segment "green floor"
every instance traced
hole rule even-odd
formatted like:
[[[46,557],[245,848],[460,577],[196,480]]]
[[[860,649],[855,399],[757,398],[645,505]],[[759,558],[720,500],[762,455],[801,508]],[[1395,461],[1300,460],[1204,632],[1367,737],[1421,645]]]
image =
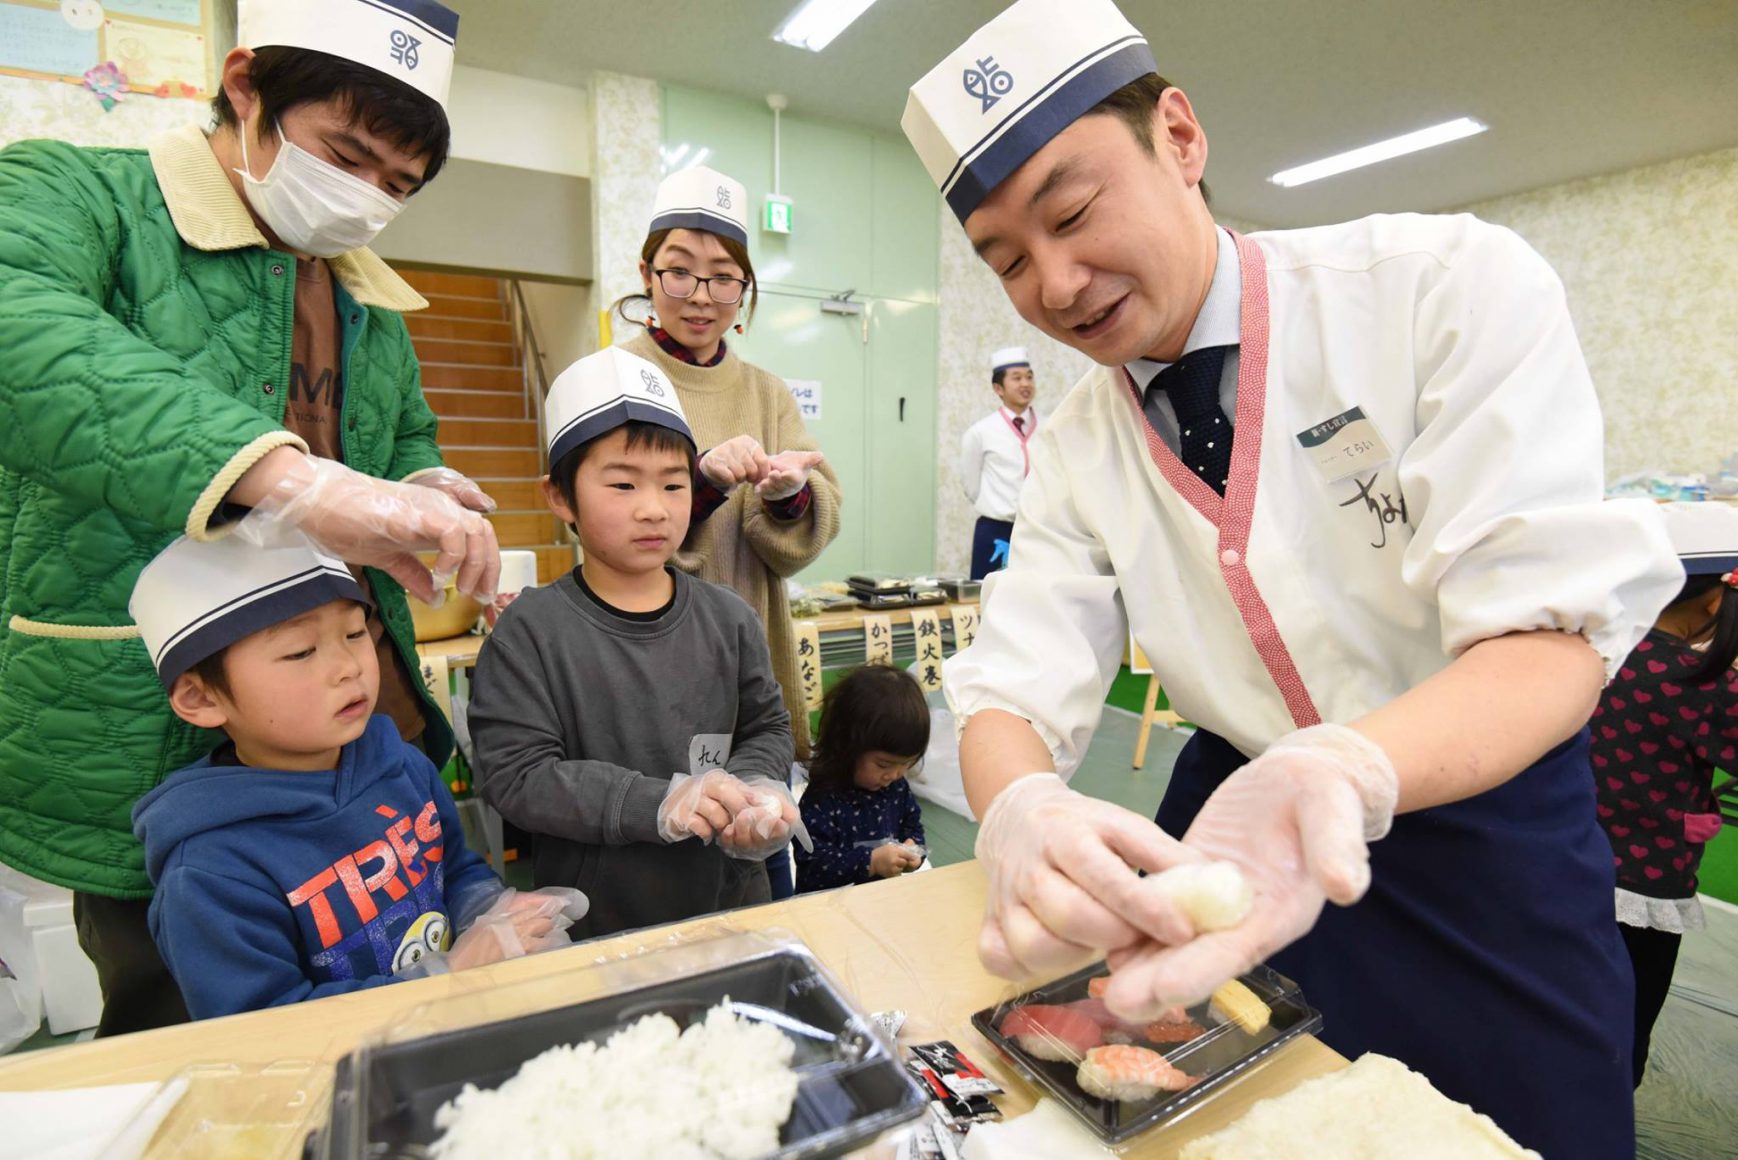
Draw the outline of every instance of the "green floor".
[[[1700,892],[1738,906],[1738,826],[1726,825],[1708,845],[1699,872]]]

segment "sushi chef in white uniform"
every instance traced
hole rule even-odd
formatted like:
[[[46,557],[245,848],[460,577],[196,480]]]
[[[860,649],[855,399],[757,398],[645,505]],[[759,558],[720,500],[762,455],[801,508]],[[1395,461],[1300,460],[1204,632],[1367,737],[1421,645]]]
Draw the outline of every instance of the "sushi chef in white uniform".
[[[1547,1156],[1622,1156],[1633,1148],[1623,954],[1612,921],[1610,854],[1596,822],[1584,728],[1602,686],[1680,584],[1681,573],[1652,504],[1602,501],[1602,420],[1557,276],[1517,235],[1466,216],[1379,216],[1341,225],[1240,237],[1215,225],[1202,190],[1208,139],[1185,94],[1159,77],[1149,43],[1108,0],[1018,0],[912,87],[902,127],[974,246],[1025,320],[1097,362],[1034,435],[1010,567],[990,578],[978,642],[945,665],[947,694],[963,726],[961,765],[990,885],[979,950],[987,966],[1009,976],[1055,973],[1110,952],[1110,1005],[1131,1017],[1194,1000],[1263,959],[1299,981],[1340,1051],[1395,1054]],[[1069,790],[1131,627],[1180,713],[1201,727],[1180,756],[1157,821]],[[1236,862],[1255,889],[1254,909],[1237,928],[1204,934],[1138,874],[1201,857]],[[1480,1051],[1468,1051],[1459,1021],[1477,1015]]]

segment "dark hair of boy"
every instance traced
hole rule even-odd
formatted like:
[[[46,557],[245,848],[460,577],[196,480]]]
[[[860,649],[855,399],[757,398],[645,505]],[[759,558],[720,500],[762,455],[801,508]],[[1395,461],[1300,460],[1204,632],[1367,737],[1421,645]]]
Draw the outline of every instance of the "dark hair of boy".
[[[742,270],[744,279],[748,282],[747,308],[743,318],[745,324],[751,322],[758,303],[758,283],[747,247],[733,238],[718,234],[715,235],[727,254]],[[642,248],[641,259],[650,267],[672,229],[662,229],[649,234]],[[631,317],[626,310],[627,304],[644,302],[649,317],[652,301],[649,293],[623,295],[610,305],[612,313],[619,313],[625,318]]]
[[[260,127],[273,129],[284,114],[297,106],[336,100],[348,111],[352,124],[360,122],[367,131],[426,161],[422,186],[433,180],[447,162],[450,145],[450,127],[442,106],[426,95],[375,69],[318,51],[280,46],[266,46],[256,49],[248,75],[260,101]],[[219,125],[241,129],[226,92],[220,88],[211,103]]]
[[[225,662],[228,646],[226,646],[193,664],[187,671],[198,679],[207,689],[227,698],[231,698],[231,689],[227,676]]]
[[[823,704],[818,737],[808,766],[810,793],[842,793],[854,787],[854,772],[858,759],[867,752],[879,751],[903,758],[918,758],[927,751],[931,723],[930,712],[921,687],[908,672],[882,665],[868,665],[852,670],[827,692]]]
[[[685,456],[691,477],[695,468],[696,452],[688,439],[673,429],[663,425],[641,420],[631,420],[581,444],[566,454],[550,468],[550,480],[571,510],[577,511],[576,486],[577,473],[589,452],[598,442],[619,430],[627,432],[626,446],[630,451],[645,446],[656,452],[679,452]]]
[[[1152,120],[1155,105],[1166,90],[1175,86],[1157,73],[1148,73],[1116,90],[1088,111],[1087,115],[1112,115],[1124,122],[1148,156],[1154,156],[1156,149]],[[1204,202],[1211,204],[1209,189],[1204,178],[1198,184]]]
[[[1717,613],[1689,635],[1688,642],[1694,644],[1707,643],[1701,663],[1684,680],[1695,684],[1720,679],[1738,658],[1738,589],[1727,585],[1722,576],[1714,574],[1698,574],[1689,576],[1682,590],[1670,607],[1692,604],[1705,604],[1710,593],[1717,589],[1722,589],[1722,597]]]

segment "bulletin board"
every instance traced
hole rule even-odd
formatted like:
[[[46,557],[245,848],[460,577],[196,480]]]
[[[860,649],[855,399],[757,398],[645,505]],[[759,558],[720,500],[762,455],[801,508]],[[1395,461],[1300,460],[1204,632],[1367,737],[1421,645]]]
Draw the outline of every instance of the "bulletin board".
[[[213,91],[211,49],[213,41],[212,0],[0,0],[0,74],[58,80],[90,86],[101,95],[105,90],[157,96],[208,99]]]

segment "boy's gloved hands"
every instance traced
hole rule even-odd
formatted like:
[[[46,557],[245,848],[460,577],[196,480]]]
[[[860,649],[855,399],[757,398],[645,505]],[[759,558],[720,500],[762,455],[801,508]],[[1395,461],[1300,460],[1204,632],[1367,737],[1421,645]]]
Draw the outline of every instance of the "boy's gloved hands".
[[[448,952],[426,954],[411,967],[394,972],[399,979],[429,976],[462,970],[572,945],[565,932],[589,911],[589,900],[578,889],[550,887],[524,893],[507,887],[463,930],[459,932]]]
[[[753,778],[742,782],[749,802],[719,835],[720,848],[731,857],[748,860],[762,860],[783,847],[794,838],[805,850],[812,851],[813,845],[791,792],[783,783],[764,778]]]
[[[742,782],[722,769],[715,769],[699,777],[682,774],[675,775],[658,812],[658,831],[664,842],[676,842],[693,836],[709,843],[727,828],[739,813],[749,806],[750,799]]]

